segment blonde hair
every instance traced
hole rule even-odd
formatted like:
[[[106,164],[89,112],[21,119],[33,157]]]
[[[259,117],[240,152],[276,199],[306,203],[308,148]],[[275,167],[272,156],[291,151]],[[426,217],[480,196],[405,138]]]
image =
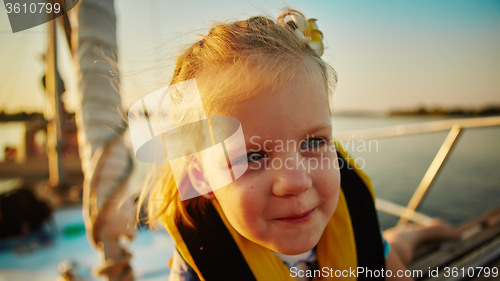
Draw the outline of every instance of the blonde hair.
[[[293,14],[304,17],[300,12],[290,9],[285,9],[276,22],[268,18],[259,16],[236,22],[216,24],[210,29],[209,33],[193,44],[177,57],[171,85],[195,78],[201,95],[207,116],[214,115],[222,108],[227,109],[230,105],[268,89],[272,90],[278,88],[294,79],[302,79],[307,80],[319,75],[323,78],[329,97],[332,93],[338,77],[335,71],[315,53],[306,41],[295,33],[292,26],[284,22],[285,16]],[[166,222],[166,209],[174,203],[177,212],[176,221],[194,227],[193,221],[188,212],[203,212],[204,206],[210,202],[202,196],[184,201],[180,199],[170,165],[164,164],[155,171],[148,184],[142,191],[139,201],[139,207],[144,201],[148,200],[148,221],[151,225],[157,221]],[[172,105],[177,112],[177,119],[181,122],[187,112],[183,112],[183,104],[190,97],[184,97],[182,92],[175,92],[171,95]],[[186,175],[180,184],[191,184]]]

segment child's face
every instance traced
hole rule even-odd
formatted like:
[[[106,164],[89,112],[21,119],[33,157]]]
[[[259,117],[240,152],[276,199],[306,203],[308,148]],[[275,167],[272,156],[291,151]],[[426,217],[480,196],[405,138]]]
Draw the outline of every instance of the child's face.
[[[283,254],[300,254],[313,248],[318,242],[325,227],[335,211],[339,197],[340,177],[335,149],[331,138],[332,132],[326,90],[322,78],[317,78],[310,82],[293,82],[273,92],[265,91],[237,104],[227,115],[238,118],[241,122],[247,148],[248,169],[239,179],[224,187],[214,191],[215,196],[232,226],[247,239]],[[203,159],[203,166],[207,180],[210,184],[210,173],[218,173],[208,159]]]

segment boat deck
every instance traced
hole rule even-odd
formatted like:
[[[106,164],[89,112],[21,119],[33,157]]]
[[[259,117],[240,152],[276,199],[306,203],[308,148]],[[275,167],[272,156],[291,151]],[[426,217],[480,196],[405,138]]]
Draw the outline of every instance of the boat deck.
[[[478,218],[466,222],[460,226],[463,232],[462,240],[452,242],[447,242],[439,244],[431,244],[423,246],[417,251],[415,260],[409,269],[412,270],[418,270],[424,274],[416,280],[500,280],[500,208],[487,213]]]
[[[422,272],[421,277],[416,280],[500,280],[500,274],[497,270],[496,277],[492,268],[500,269],[500,209],[497,209],[461,225],[464,232],[464,239],[459,241],[425,245],[418,249],[415,262],[411,265],[410,270],[418,270]],[[92,268],[99,264],[98,255],[88,244],[87,238],[83,232],[77,232],[72,235],[63,235],[64,229],[70,226],[84,226],[80,208],[69,208],[55,211],[55,220],[58,231],[55,241],[51,245],[40,247],[34,246],[0,252],[0,281],[7,280],[54,281],[59,274],[58,265],[64,260],[69,259],[75,264],[82,281],[99,280],[92,275]],[[166,280],[169,273],[168,262],[173,252],[173,242],[167,233],[163,230],[151,232],[146,229],[138,230],[136,237],[130,245],[130,250],[133,254],[132,263],[137,280]],[[482,266],[482,274],[477,275]],[[448,271],[449,267],[450,276],[446,276]],[[490,273],[487,278],[486,271]],[[456,277],[451,276],[456,272]]]
[[[44,246],[26,245],[21,248],[0,251],[0,281],[22,280],[39,281],[55,281],[59,275],[58,264],[67,259],[75,263],[81,281],[102,280],[92,276],[92,269],[99,264],[98,254],[90,246],[84,231],[77,231],[84,227],[81,208],[74,207],[58,210],[53,214],[57,228],[56,237],[52,244]],[[149,281],[166,280],[169,273],[168,262],[173,253],[173,242],[164,229],[153,232],[143,229],[138,231],[130,246],[132,257],[131,263],[137,280],[145,280]],[[75,230],[72,235],[63,235],[68,226]]]

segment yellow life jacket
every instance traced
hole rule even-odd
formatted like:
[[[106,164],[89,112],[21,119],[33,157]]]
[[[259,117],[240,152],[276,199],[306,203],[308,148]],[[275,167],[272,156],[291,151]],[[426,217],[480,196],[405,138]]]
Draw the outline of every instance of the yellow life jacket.
[[[325,276],[332,277],[343,275],[342,280],[361,280],[367,278],[358,269],[377,271],[383,270],[385,266],[384,253],[377,216],[374,204],[374,192],[369,179],[361,170],[357,169],[352,158],[337,144],[341,180],[341,189],[337,209],[325,229],[316,248],[316,255],[319,273],[312,280],[323,280]],[[296,280],[291,273],[290,269],[270,250],[251,241],[240,235],[230,224],[217,201],[213,200],[203,216],[191,215],[197,225],[196,229],[176,224],[175,219],[176,211],[173,203],[167,210],[168,220],[164,223],[175,243],[178,251],[187,264],[193,268],[200,280]],[[368,280],[379,280],[373,276]]]

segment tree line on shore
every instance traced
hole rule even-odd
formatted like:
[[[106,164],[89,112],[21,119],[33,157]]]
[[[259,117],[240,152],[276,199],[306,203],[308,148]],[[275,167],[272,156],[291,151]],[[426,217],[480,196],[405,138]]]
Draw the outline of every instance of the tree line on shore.
[[[421,106],[417,108],[413,109],[398,109],[389,111],[389,116],[487,116],[500,115],[500,105],[492,105],[479,108],[450,108],[432,107]]]
[[[37,120],[42,121],[46,121],[43,114],[44,113],[36,112],[29,113],[25,112],[21,112],[12,114],[8,114],[1,110],[0,115],[0,122],[5,122],[26,121],[33,121]],[[72,120],[74,117],[74,113],[66,113],[65,118],[67,120]]]

